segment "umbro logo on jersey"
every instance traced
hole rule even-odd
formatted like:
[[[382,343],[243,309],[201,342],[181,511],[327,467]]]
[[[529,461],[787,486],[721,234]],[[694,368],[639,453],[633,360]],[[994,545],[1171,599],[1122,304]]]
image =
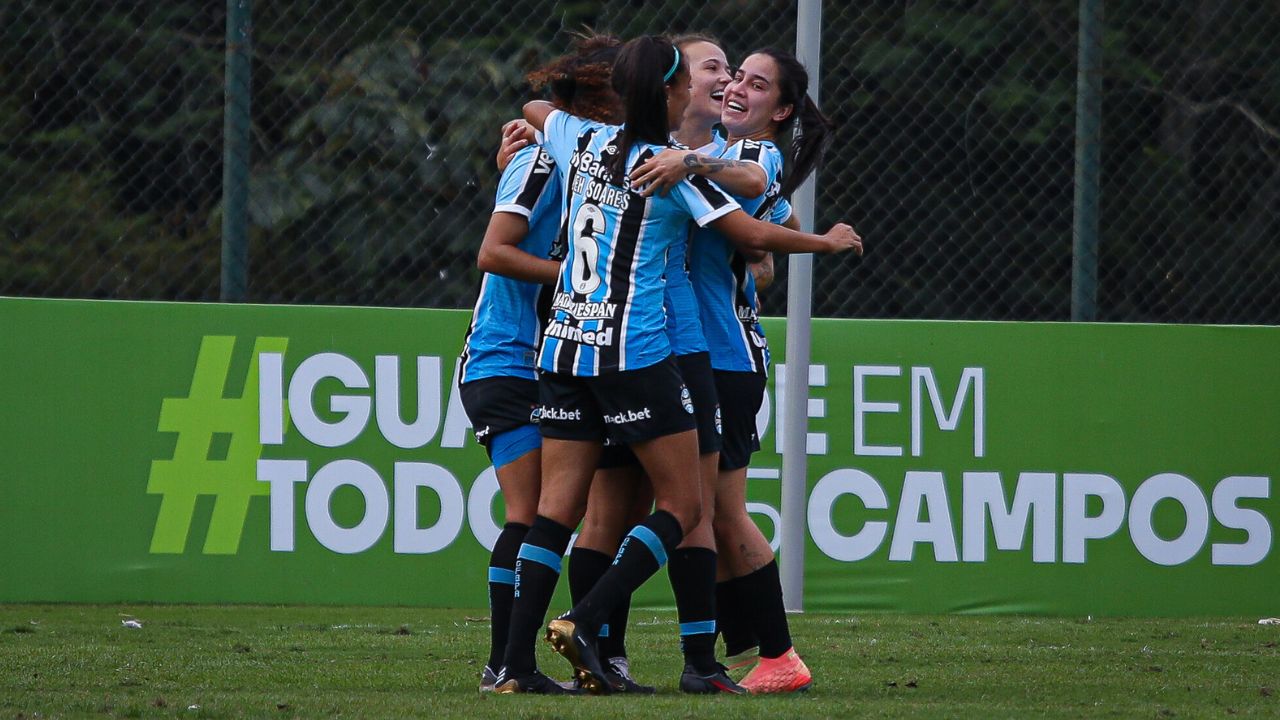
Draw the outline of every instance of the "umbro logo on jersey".
[[[650,408],[646,407],[638,411],[628,410],[611,415],[607,414],[603,416],[605,424],[624,424],[634,422],[641,420],[648,420],[652,417]]]
[[[581,413],[581,409],[568,410],[561,408],[552,408],[543,406],[540,418],[544,420],[561,421],[577,421],[582,419]]]
[[[600,347],[612,346],[614,342],[614,327],[609,327],[602,331],[585,331],[578,327],[572,326],[562,322],[551,322],[544,331],[545,337],[565,340],[579,344]]]

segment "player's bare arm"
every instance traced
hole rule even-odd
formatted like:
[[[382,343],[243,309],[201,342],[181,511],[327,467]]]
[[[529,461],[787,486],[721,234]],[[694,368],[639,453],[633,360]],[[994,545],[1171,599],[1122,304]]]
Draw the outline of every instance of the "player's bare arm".
[[[772,253],[762,253],[760,260],[751,261],[748,267],[754,277],[757,290],[762,290],[771,286],[775,278],[775,268]],[[797,232],[801,230],[801,224],[793,212],[782,225],[787,228]]]
[[[838,223],[822,235],[794,231],[784,226],[758,221],[739,209],[714,220],[710,226],[722,233],[741,250],[798,253],[837,253],[852,250],[857,254],[862,255],[862,239],[852,227],[844,223]],[[750,263],[759,259],[748,256]]]
[[[536,130],[540,132],[545,129],[545,122],[548,117],[555,109],[554,105],[549,102],[541,100],[534,100],[525,104],[522,109],[522,113],[525,120]]]
[[[750,263],[748,267],[754,278],[757,290],[762,290],[768,288],[773,282],[775,275],[773,257],[771,253],[764,253],[762,259],[757,262]]]
[[[668,149],[662,151],[633,171],[631,178],[633,186],[642,188],[641,194],[649,196],[655,193],[665,194],[669,189],[692,173],[714,180],[721,188],[734,195],[748,197],[757,197],[766,191],[767,178],[764,169],[755,163],[737,160],[720,158],[680,149]]]
[[[560,267],[558,262],[535,256],[519,248],[518,244],[528,235],[528,220],[520,214],[507,212],[495,212],[490,219],[477,258],[477,266],[481,271],[501,275],[522,281],[552,284],[556,282]]]

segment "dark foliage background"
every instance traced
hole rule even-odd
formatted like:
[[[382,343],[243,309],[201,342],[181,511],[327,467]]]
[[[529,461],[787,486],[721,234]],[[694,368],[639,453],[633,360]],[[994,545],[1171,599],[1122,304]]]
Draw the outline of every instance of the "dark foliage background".
[[[795,3],[764,0],[461,3],[436,0],[254,3],[250,301],[468,307],[478,282],[473,257],[491,208],[498,127],[529,94],[522,75],[566,47],[570,33],[586,25],[619,33],[705,31],[720,36],[732,60],[761,45],[795,46]],[[821,105],[841,124],[837,141],[819,178],[818,226],[849,219],[868,241],[866,258],[817,262],[814,313],[827,316],[1067,320],[1070,307],[1077,20],[1074,0],[877,0],[824,5]],[[0,6],[0,293],[11,295],[196,300],[218,298],[221,206],[225,5],[214,1],[14,0]],[[1105,13],[1099,318],[1104,320],[1280,324],[1280,4],[1258,0],[1108,0]],[[781,293],[765,309],[783,312]]]

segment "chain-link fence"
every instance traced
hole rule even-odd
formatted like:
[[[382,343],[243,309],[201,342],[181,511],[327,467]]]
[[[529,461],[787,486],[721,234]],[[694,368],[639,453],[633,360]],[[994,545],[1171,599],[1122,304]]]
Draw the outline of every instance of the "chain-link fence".
[[[567,47],[570,33],[586,26],[618,33],[705,31],[720,37],[731,61],[764,44],[794,48],[796,4],[769,0],[479,3],[371,0],[259,3],[252,10],[248,297],[249,301],[469,307],[478,284],[474,256],[491,208],[498,127],[529,96],[523,74]],[[1068,319],[1071,294],[1078,21],[1076,0],[883,0],[823,5],[821,106],[840,126],[818,183],[817,225],[848,219],[867,240],[866,257],[816,262],[815,314],[856,317]],[[0,89],[0,293],[10,295],[205,300],[219,299],[227,7],[209,1],[13,0],[0,6],[0,66],[6,81]],[[1258,0],[1112,0],[1106,3],[1101,40],[1102,120],[1098,317],[1105,320],[1280,323],[1280,6]],[[774,293],[765,310],[782,313],[782,293]]]

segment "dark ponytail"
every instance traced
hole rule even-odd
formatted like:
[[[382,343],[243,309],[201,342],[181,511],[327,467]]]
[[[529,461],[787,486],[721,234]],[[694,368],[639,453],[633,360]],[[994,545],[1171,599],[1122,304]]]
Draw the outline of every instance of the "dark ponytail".
[[[824,115],[807,93],[808,85],[808,75],[802,64],[790,53],[774,48],[765,48],[751,53],[766,55],[773,59],[778,70],[779,106],[793,105],[793,112],[778,124],[778,133],[784,133],[794,127],[786,163],[781,191],[782,195],[788,198],[820,165],[831,139],[836,125]]]
[[[612,71],[612,87],[623,101],[624,119],[618,138],[618,151],[605,161],[614,185],[625,186],[626,162],[630,147],[638,141],[661,145],[669,143],[670,128],[667,115],[668,109],[666,87],[678,81],[689,82],[683,59],[674,45],[662,36],[639,36],[626,43],[619,52]]]

